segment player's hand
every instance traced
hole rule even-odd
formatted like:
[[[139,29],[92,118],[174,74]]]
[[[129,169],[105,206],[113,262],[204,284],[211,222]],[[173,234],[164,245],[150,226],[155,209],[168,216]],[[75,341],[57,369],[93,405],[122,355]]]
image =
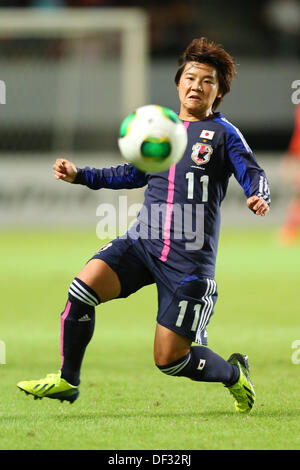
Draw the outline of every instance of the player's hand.
[[[269,207],[267,203],[264,199],[259,197],[255,195],[254,195],[247,199],[247,204],[249,208],[250,209],[255,212],[256,215],[264,216],[268,213],[269,209]]]
[[[60,179],[67,182],[71,183],[74,181],[77,174],[77,169],[75,165],[71,162],[66,159],[62,158],[58,158],[53,166],[54,174],[54,178],[58,180]]]

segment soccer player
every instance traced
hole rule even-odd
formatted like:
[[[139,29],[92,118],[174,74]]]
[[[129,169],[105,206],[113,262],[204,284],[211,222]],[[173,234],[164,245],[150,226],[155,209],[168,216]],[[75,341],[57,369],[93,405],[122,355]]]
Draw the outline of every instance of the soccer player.
[[[298,105],[295,112],[295,121],[293,133],[288,149],[283,162],[284,170],[284,174],[290,185],[291,181],[294,190],[294,194],[288,206],[287,213],[283,226],[281,227],[279,235],[281,244],[290,245],[296,242],[299,236],[300,230],[300,105]]]
[[[67,303],[61,317],[61,348],[62,362],[60,371],[40,380],[18,382],[18,387],[36,398],[49,397],[72,402],[78,397],[82,362],[86,348],[93,335],[96,305],[113,299],[126,297],[146,285],[156,283],[158,294],[158,308],[154,347],[155,364],[161,372],[173,376],[182,376],[200,382],[220,382],[233,395],[237,412],[245,413],[251,411],[255,398],[255,392],[249,376],[248,356],[234,352],[227,361],[207,347],[207,326],[213,313],[217,295],[217,286],[214,278],[220,220],[220,205],[226,194],[229,177],[233,174],[243,189],[248,207],[255,215],[264,216],[269,210],[270,197],[266,176],[240,131],[216,111],[223,98],[230,90],[230,85],[235,73],[235,66],[232,58],[222,47],[204,38],[192,40],[180,59],[175,79],[180,103],[179,118],[183,121],[188,133],[188,143],[182,160],[162,173],[144,173],[129,164],[103,169],[78,168],[69,160],[58,158],[53,166],[55,178],[74,184],[81,184],[93,189],[109,188],[113,189],[147,187],[143,206],[133,227],[126,233],[102,247],[75,277],[70,286]],[[189,221],[179,237],[175,214],[181,208],[183,217]],[[164,217],[148,218],[154,203],[165,208]]]

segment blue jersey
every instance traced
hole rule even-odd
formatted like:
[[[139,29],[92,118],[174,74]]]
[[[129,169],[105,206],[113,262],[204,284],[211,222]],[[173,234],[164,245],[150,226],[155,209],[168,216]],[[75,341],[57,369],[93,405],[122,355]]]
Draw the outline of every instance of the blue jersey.
[[[220,206],[226,194],[229,178],[233,174],[241,186],[247,198],[253,195],[261,196],[270,205],[270,192],[266,176],[240,131],[223,117],[221,113],[215,113],[212,118],[191,122],[184,122],[188,135],[188,143],[182,159],[168,170],[160,173],[144,173],[129,164],[103,169],[79,169],[74,183],[85,185],[92,189],[109,188],[113,189],[136,188],[146,186],[144,203],[135,223],[127,235],[140,238],[146,249],[163,263],[182,272],[213,278],[215,274],[215,267],[220,225]]]

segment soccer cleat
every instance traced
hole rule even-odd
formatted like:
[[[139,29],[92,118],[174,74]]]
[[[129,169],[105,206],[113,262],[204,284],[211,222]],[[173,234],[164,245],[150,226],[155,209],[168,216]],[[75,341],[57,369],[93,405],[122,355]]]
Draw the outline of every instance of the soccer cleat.
[[[34,399],[41,399],[45,397],[53,399],[58,399],[62,401],[66,400],[72,403],[78,398],[79,394],[79,389],[75,386],[68,383],[65,379],[61,378],[61,370],[57,374],[49,374],[44,378],[39,380],[27,381],[22,381],[17,384],[17,386],[20,390],[25,392],[26,394],[30,394],[34,396]]]
[[[248,357],[244,355],[238,353],[234,353],[229,357],[228,362],[235,365],[239,368],[240,373],[238,381],[231,387],[227,387],[229,391],[233,396],[235,400],[235,407],[238,412],[243,413],[249,413],[253,406],[255,399],[255,393],[253,385],[250,380],[249,373]]]

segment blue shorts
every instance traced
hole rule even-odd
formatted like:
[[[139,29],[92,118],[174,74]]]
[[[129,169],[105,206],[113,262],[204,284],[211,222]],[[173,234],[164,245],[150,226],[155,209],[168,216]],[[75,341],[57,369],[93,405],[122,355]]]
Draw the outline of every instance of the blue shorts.
[[[104,245],[93,257],[105,261],[118,275],[121,285],[121,292],[118,298],[125,298],[146,285],[156,284],[158,295],[158,305],[157,322],[169,329],[199,344],[207,345],[207,333],[206,328],[213,313],[218,294],[215,280],[197,276],[175,270],[169,267],[146,250],[141,239],[133,239],[129,238],[118,238]]]

